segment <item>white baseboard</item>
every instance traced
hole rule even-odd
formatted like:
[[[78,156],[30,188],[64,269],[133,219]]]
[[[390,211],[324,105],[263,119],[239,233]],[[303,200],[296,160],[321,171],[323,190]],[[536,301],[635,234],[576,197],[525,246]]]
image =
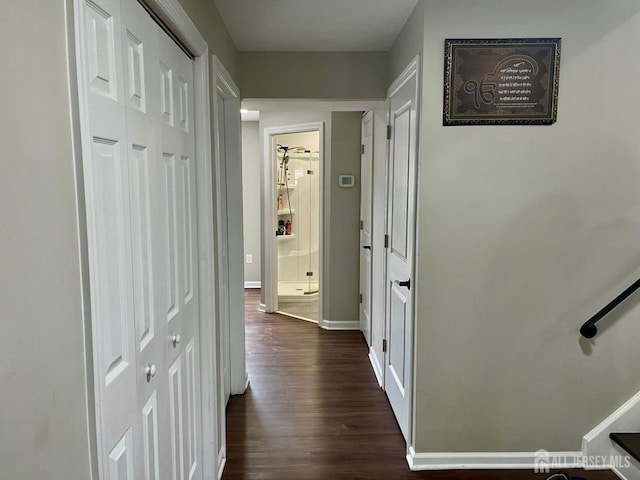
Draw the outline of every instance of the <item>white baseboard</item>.
[[[260,289],[261,287],[261,281],[245,281],[244,284],[244,288],[247,289]]]
[[[541,461],[541,454],[537,452],[480,452],[458,453],[416,453],[413,447],[409,447],[409,452],[406,457],[411,471],[434,470],[477,469],[529,469],[534,470],[540,465],[550,465],[552,469],[578,468],[582,457],[582,452],[544,452],[544,461]]]
[[[266,305],[264,303],[260,303],[258,309],[261,313],[262,312],[266,313]]]
[[[319,296],[317,292],[313,294],[303,295],[278,295],[278,302],[298,302],[302,303],[306,302],[309,303],[314,301],[318,301]]]
[[[383,387],[382,373],[382,369],[380,363],[377,358],[375,351],[372,347],[370,347],[368,356],[370,360],[371,365],[377,380],[380,387]]]
[[[318,324],[318,321],[312,319],[297,315],[282,311],[278,310],[275,313],[288,317],[300,320],[305,321],[316,324]]]
[[[327,319],[320,321],[320,327],[327,330],[360,330],[360,324],[359,320],[351,321],[341,321],[325,320]]]

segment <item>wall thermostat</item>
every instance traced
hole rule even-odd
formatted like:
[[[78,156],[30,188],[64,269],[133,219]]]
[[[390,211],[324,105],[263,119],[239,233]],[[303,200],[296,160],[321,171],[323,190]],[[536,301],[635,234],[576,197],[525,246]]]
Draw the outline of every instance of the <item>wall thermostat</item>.
[[[355,175],[339,175],[339,187],[354,187],[355,185]]]

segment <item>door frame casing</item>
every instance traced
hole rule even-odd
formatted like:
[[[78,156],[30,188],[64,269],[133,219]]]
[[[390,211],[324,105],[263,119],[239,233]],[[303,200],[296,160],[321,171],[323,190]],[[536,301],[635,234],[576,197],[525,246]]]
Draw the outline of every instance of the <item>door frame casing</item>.
[[[387,137],[388,112],[388,99],[373,109],[369,111],[373,116],[372,203],[372,254],[373,258],[372,277],[371,340],[368,356],[380,388],[385,389],[385,360],[386,354],[383,350],[383,340],[386,336],[386,298],[384,294],[387,268],[386,261],[387,250],[384,243],[384,237],[387,232],[388,180],[389,141]],[[375,189],[380,184],[382,188]],[[375,271],[380,275],[374,275]],[[382,200],[377,199],[382,196]]]
[[[414,406],[416,402],[415,396],[416,374],[415,366],[416,362],[416,293],[419,282],[417,275],[418,230],[419,186],[420,159],[422,138],[421,131],[422,100],[421,95],[422,90],[420,69],[422,63],[418,54],[392,83],[387,92],[387,125],[391,125],[390,97],[404,86],[414,76],[416,80],[416,90],[415,94],[416,102],[416,161],[414,175],[414,186],[415,206],[413,214],[414,230],[413,247],[410,276],[412,284],[411,297],[411,334],[408,347],[410,349],[409,356],[409,383],[407,387],[410,391],[408,397],[408,423],[407,456],[415,444],[415,423],[416,419]],[[389,160],[391,155],[391,147],[389,139],[387,145],[387,167],[386,234],[388,235],[390,180],[391,176],[389,172],[392,166]],[[386,373],[386,366],[388,353],[384,353],[384,388],[386,392],[388,377]],[[385,338],[388,338],[389,318],[385,314]],[[389,282],[389,271],[385,266],[385,283]],[[385,287],[385,304],[386,300],[386,285]],[[386,313],[388,305],[384,305]]]
[[[368,192],[369,198],[370,238],[370,247],[373,248],[373,230],[374,220],[373,201],[374,191],[373,187],[374,183],[374,162],[375,140],[375,119],[374,112],[370,110],[363,114],[361,121],[361,140],[362,144],[361,163],[361,171],[360,175],[361,181],[360,210],[360,230],[359,234],[360,248],[360,295],[362,295],[363,278],[362,277],[363,270],[364,246],[362,245],[363,237],[363,215],[364,185],[362,172],[364,163],[367,159],[367,153],[369,156],[369,179]],[[372,313],[373,299],[372,301],[373,279],[373,250],[369,250],[370,266],[368,282],[369,286],[368,298],[369,300],[369,325],[367,326],[366,333],[363,329],[363,321],[365,305],[362,300],[359,307],[359,317],[360,329],[366,341],[368,349],[372,347],[372,330],[373,324]],[[370,152],[366,152],[364,141],[365,125],[371,123],[371,139]]]
[[[145,5],[152,10],[194,55],[194,77],[196,160],[196,205],[198,250],[200,357],[200,383],[202,414],[200,447],[204,480],[213,480],[221,475],[214,452],[221,451],[217,444],[216,427],[219,423],[218,410],[217,359],[215,298],[213,197],[209,81],[209,46],[177,0],[144,0]],[[89,96],[84,75],[85,69],[85,42],[84,25],[86,2],[82,0],[66,0],[69,86],[72,120],[72,128],[78,238],[80,249],[79,267],[82,289],[82,318],[84,327],[88,424],[88,450],[91,466],[91,480],[102,478],[99,453],[100,437],[99,417],[101,413],[94,366],[98,355],[97,331],[92,309],[95,298],[91,296],[90,281],[91,252],[95,248],[88,234],[87,215],[87,192],[91,193],[91,185],[85,182],[84,159],[91,159],[91,144],[89,118]]]
[[[216,185],[221,181],[221,162],[225,161],[227,177],[230,170],[233,175],[231,192],[237,194],[234,202],[228,188],[226,197],[227,218],[243,219],[241,154],[240,91],[231,76],[217,56],[212,55],[213,99],[213,118],[218,119],[219,109],[226,107],[219,102],[217,92],[221,93],[226,102],[232,102],[232,107],[228,113],[234,113],[234,118],[225,117],[224,139],[225,155],[221,150],[220,130],[215,126],[214,131],[214,154]],[[220,227],[220,222],[216,222],[217,236],[227,235],[228,249],[228,269],[226,273],[228,282],[229,308],[226,319],[220,316],[220,321],[227,321],[229,339],[220,339],[227,344],[229,355],[230,383],[231,394],[243,394],[248,384],[248,378],[246,370],[245,349],[244,286],[244,245],[232,239],[243,238],[243,222],[236,222],[228,226],[226,233]],[[216,188],[218,199],[222,189]],[[222,242],[217,242],[218,250]],[[219,258],[222,253],[218,251]]]
[[[272,162],[273,158],[274,137],[278,135],[319,131],[319,159],[319,276],[318,280],[319,288],[319,314],[318,325],[323,328],[324,268],[325,243],[324,238],[324,214],[325,166],[324,121],[311,123],[272,127],[265,128],[263,134],[263,150],[262,173],[263,184],[261,200],[263,204],[265,213],[262,223],[262,231],[261,235],[264,247],[265,256],[263,260],[262,285],[265,291],[264,302],[264,311],[270,313],[278,310],[277,271],[277,240],[275,235],[274,224],[277,219],[277,215],[275,199],[275,190],[277,170]]]

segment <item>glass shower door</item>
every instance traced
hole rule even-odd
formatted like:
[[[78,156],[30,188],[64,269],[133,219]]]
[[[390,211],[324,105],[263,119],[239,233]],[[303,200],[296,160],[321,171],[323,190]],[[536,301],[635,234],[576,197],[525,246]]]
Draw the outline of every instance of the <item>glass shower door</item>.
[[[306,162],[308,185],[308,192],[309,198],[307,203],[308,207],[307,215],[309,220],[308,225],[308,243],[307,248],[308,274],[305,294],[314,294],[318,292],[319,288],[319,207],[319,177],[318,152],[308,152]]]

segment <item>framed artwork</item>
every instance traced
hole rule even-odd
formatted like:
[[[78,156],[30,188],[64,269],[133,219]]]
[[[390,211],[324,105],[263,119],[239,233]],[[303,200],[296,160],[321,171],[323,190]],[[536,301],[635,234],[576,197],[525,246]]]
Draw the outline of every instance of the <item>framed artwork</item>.
[[[557,109],[561,38],[524,39],[446,39],[445,44],[445,67],[443,124],[447,126],[464,125],[551,125],[557,120]]]

